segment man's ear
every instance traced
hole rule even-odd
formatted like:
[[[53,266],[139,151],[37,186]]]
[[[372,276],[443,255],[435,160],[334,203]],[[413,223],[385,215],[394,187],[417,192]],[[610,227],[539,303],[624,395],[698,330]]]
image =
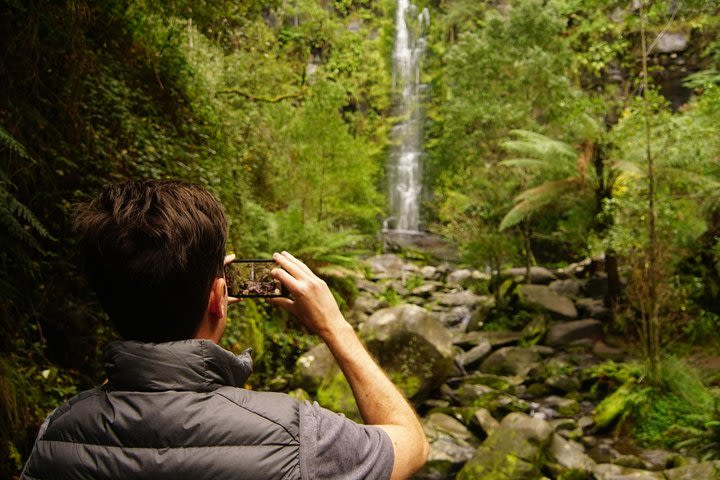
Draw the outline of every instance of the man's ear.
[[[226,283],[224,277],[219,277],[214,279],[211,289],[208,301],[208,310],[209,314],[218,319],[221,319],[225,317],[227,312],[227,298]]]

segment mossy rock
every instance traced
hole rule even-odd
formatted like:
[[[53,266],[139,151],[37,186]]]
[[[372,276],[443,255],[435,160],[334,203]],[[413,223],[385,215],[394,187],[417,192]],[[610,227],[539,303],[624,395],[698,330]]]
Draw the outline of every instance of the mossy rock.
[[[540,470],[537,466],[518,457],[512,454],[492,450],[484,447],[480,447],[473,458],[466,463],[457,476],[457,480],[537,480],[542,477]]]
[[[319,404],[333,412],[342,413],[347,417],[358,422],[362,421],[361,417],[350,386],[342,373],[338,372],[321,383],[317,390],[317,399]]]

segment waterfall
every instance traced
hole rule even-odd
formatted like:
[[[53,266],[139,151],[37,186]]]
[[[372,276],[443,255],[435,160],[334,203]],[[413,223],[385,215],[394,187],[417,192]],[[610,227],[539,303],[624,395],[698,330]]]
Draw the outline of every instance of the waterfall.
[[[402,120],[393,130],[394,147],[389,164],[390,196],[390,208],[395,230],[415,232],[419,230],[419,207],[421,190],[422,124],[421,93],[424,87],[420,82],[420,69],[426,45],[425,35],[430,19],[427,7],[419,12],[416,6],[405,0],[398,0],[396,19],[396,33],[393,60],[393,84],[396,94],[397,111]]]

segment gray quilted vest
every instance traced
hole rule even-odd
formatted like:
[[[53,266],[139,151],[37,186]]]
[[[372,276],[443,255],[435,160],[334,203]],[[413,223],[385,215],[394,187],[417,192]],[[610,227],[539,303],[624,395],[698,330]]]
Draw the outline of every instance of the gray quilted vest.
[[[299,454],[299,404],[288,395],[250,391],[243,388],[253,364],[248,351],[237,356],[206,340],[189,340],[158,344],[149,344],[128,341],[111,343],[106,351],[107,385],[79,394],[52,414],[46,429],[41,432],[21,478],[33,479],[230,479],[300,479]]]

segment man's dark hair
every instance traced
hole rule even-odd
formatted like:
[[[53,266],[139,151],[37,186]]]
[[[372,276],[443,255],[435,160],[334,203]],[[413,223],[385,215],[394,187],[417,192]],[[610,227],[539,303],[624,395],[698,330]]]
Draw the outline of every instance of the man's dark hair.
[[[221,275],[227,234],[227,222],[220,202],[201,186],[175,181],[143,180],[105,186],[97,198],[78,206],[73,224],[80,241],[80,251],[84,269],[103,306],[123,338],[149,342],[162,342],[191,338],[196,331],[205,311],[214,278]]]

